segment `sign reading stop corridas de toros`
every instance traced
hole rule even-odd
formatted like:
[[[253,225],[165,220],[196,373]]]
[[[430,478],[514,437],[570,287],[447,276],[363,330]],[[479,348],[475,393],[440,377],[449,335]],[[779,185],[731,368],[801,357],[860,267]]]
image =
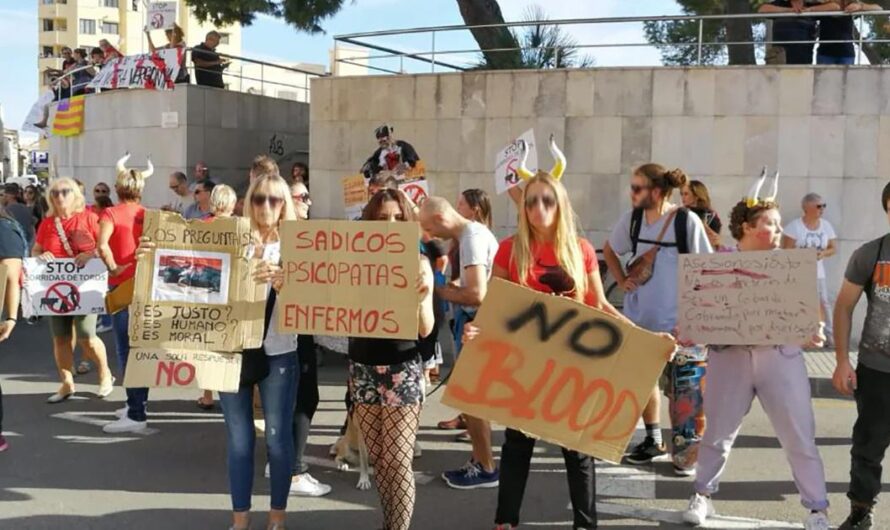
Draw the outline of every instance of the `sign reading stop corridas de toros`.
[[[104,299],[107,292],[107,270],[100,259],[92,259],[83,267],[78,267],[72,258],[61,258],[46,262],[36,258],[24,258],[25,275],[23,308],[31,314],[53,316],[103,314],[105,310]]]
[[[147,19],[147,23],[151,30],[168,29],[173,28],[177,18],[177,11],[178,1],[155,1],[148,4]]]

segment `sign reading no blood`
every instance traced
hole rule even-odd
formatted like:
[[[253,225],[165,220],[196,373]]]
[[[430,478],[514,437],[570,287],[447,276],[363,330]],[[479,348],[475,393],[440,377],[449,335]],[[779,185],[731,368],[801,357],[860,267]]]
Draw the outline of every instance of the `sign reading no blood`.
[[[480,330],[480,336],[466,344],[455,367],[442,402],[476,417],[487,419],[595,457],[612,462],[620,461],[649,395],[674,346],[672,340],[624,323],[609,315],[572,300],[530,290],[499,279],[493,279],[474,323]]]

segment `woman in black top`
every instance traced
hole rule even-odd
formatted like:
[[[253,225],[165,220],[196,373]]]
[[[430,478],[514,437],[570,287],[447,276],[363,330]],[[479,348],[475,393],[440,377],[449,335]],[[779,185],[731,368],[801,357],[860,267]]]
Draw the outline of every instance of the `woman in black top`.
[[[424,393],[424,380],[418,340],[352,338],[349,347],[350,388],[354,405],[353,419],[357,420],[375,467],[377,486],[384,514],[384,527],[388,530],[405,530],[409,528],[413,512],[415,497],[415,485],[412,466],[414,447]],[[362,219],[367,220],[416,222],[416,217],[404,194],[400,190],[385,189],[378,192],[364,209]],[[432,332],[435,320],[432,301],[433,275],[428,259],[418,256],[420,271],[417,284],[419,321],[417,338],[422,339]]]

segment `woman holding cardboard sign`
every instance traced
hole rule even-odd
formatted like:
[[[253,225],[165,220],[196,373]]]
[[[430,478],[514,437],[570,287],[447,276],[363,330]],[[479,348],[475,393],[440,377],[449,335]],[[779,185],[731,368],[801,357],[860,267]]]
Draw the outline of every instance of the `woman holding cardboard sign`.
[[[388,530],[407,530],[410,526],[415,500],[415,485],[412,465],[416,437],[424,393],[424,378],[422,362],[417,340],[352,338],[349,347],[349,382],[354,408],[350,421],[356,420],[368,448],[371,461],[376,463],[376,482],[384,514],[384,527]],[[405,194],[399,190],[385,189],[375,194],[363,211],[363,221],[416,222],[415,214]],[[429,260],[418,255],[420,271],[417,284],[419,321],[418,338],[427,337],[433,331],[435,320],[432,301],[433,275]]]
[[[53,181],[47,192],[50,198],[47,216],[38,229],[31,255],[47,262],[56,258],[74,258],[80,266],[96,256],[98,227],[98,219],[94,213],[85,209],[85,201],[80,188],[73,179],[65,177]],[[95,360],[100,378],[99,397],[104,398],[112,392],[114,380],[109,369],[104,343],[96,337],[96,325],[97,315],[66,316],[62,315],[50,317],[54,354],[62,385],[56,393],[48,398],[47,402],[53,404],[68,400],[75,392],[73,377],[73,346],[75,337],[87,357]]]
[[[809,512],[803,527],[808,530],[826,530],[830,527],[827,515],[828,502],[823,465],[815,440],[815,422],[807,370],[800,345],[771,345],[767,346],[710,346],[708,364],[708,387],[704,397],[704,407],[707,427],[699,449],[694,485],[695,491],[683,516],[685,522],[700,525],[716,514],[710,496],[718,491],[720,478],[743,420],[756,395],[766,413],[786,454],[803,505]],[[769,197],[760,197],[762,179],[748,192],[748,197],[735,205],[731,214],[730,231],[737,244],[738,251],[767,251],[779,249],[782,238],[781,216],[776,202],[777,180]],[[814,346],[825,338],[813,337]]]
[[[538,171],[523,189],[517,233],[501,243],[494,260],[492,276],[510,281],[538,291],[572,298],[627,321],[607,300],[603,290],[595,250],[589,242],[577,235],[575,217],[565,187],[556,179],[560,176]],[[516,430],[507,428],[502,450],[496,524],[498,529],[511,529],[519,524],[521,506],[529,471],[535,440]],[[595,470],[593,457],[563,448],[574,515],[574,529],[588,529],[597,527],[595,501]],[[477,326],[466,324],[464,340],[472,340],[479,332]]]
[[[118,204],[103,211],[99,227],[98,252],[109,271],[109,286],[112,293],[107,300],[117,300],[115,308],[109,308],[112,318],[115,341],[121,375],[125,374],[130,348],[128,304],[132,299],[136,266],[135,255],[139,239],[142,235],[145,209],[140,203],[146,179],[154,173],[150,159],[144,172],[124,167],[130,155],[127,154],[118,161],[115,188],[119,200]],[[135,432],[147,428],[146,404],[149,393],[147,388],[126,388],[127,402],[125,407],[116,411],[117,420],[102,427],[105,433]],[[113,304],[106,303],[107,307]]]
[[[259,349],[243,351],[241,381],[238,393],[220,392],[219,397],[227,429],[228,470],[233,508],[233,530],[248,529],[253,477],[255,434],[253,416],[253,387],[258,385],[266,424],[266,444],[270,470],[271,502],[267,529],[284,530],[294,454],[292,426],[299,374],[296,350],[297,335],[278,335],[276,324],[278,308],[276,295],[283,282],[280,265],[280,244],[278,228],[281,221],[296,219],[295,209],[285,180],[278,175],[263,175],[250,185],[245,199],[244,216],[250,219],[253,243],[248,247],[248,256],[263,260],[257,269],[256,281],[270,285],[266,308],[264,341]]]

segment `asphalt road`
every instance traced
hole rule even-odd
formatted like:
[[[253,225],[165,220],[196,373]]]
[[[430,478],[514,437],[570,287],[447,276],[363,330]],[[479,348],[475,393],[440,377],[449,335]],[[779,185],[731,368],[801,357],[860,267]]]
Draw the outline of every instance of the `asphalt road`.
[[[8,452],[0,454],[0,530],[76,529],[226,529],[230,522],[228,490],[225,469],[225,437],[220,411],[202,412],[193,405],[199,391],[158,391],[151,394],[149,433],[111,436],[102,433],[101,427],[122,404],[123,392],[119,387],[107,400],[96,399],[96,373],[79,378],[78,397],[60,405],[45,405],[45,398],[58,389],[46,321],[34,326],[21,325],[8,342],[0,345],[0,378],[4,390],[5,430],[12,446]],[[800,504],[785,457],[761,408],[755,403],[743,427],[714,503],[722,516],[708,528],[800,528],[805,512]],[[337,471],[326,453],[343,420],[344,364],[337,354],[328,354],[321,372],[322,400],[307,451],[314,476],[335,488],[328,497],[317,499],[291,498],[289,529],[380,528],[381,516],[375,491],[356,491],[357,473]],[[419,490],[413,529],[491,529],[497,491],[456,491],[448,489],[437,476],[444,470],[459,466],[467,457],[468,445],[453,441],[454,433],[435,430],[435,422],[453,414],[438,402],[438,394],[425,406],[419,438],[425,454],[415,462]],[[610,528],[680,528],[678,510],[685,507],[692,481],[673,477],[667,462],[643,467],[600,465],[598,479],[601,525]],[[848,511],[845,496],[849,466],[849,438],[856,409],[850,401],[828,397],[814,400],[818,429],[818,440],[825,463],[834,524],[839,524]],[[571,528],[567,488],[560,451],[542,442],[537,447],[523,509],[523,528]],[[269,486],[261,474],[265,459],[261,445],[257,452],[253,528],[264,528]],[[890,508],[880,514],[877,528],[890,528]],[[104,338],[114,359],[111,335]]]

